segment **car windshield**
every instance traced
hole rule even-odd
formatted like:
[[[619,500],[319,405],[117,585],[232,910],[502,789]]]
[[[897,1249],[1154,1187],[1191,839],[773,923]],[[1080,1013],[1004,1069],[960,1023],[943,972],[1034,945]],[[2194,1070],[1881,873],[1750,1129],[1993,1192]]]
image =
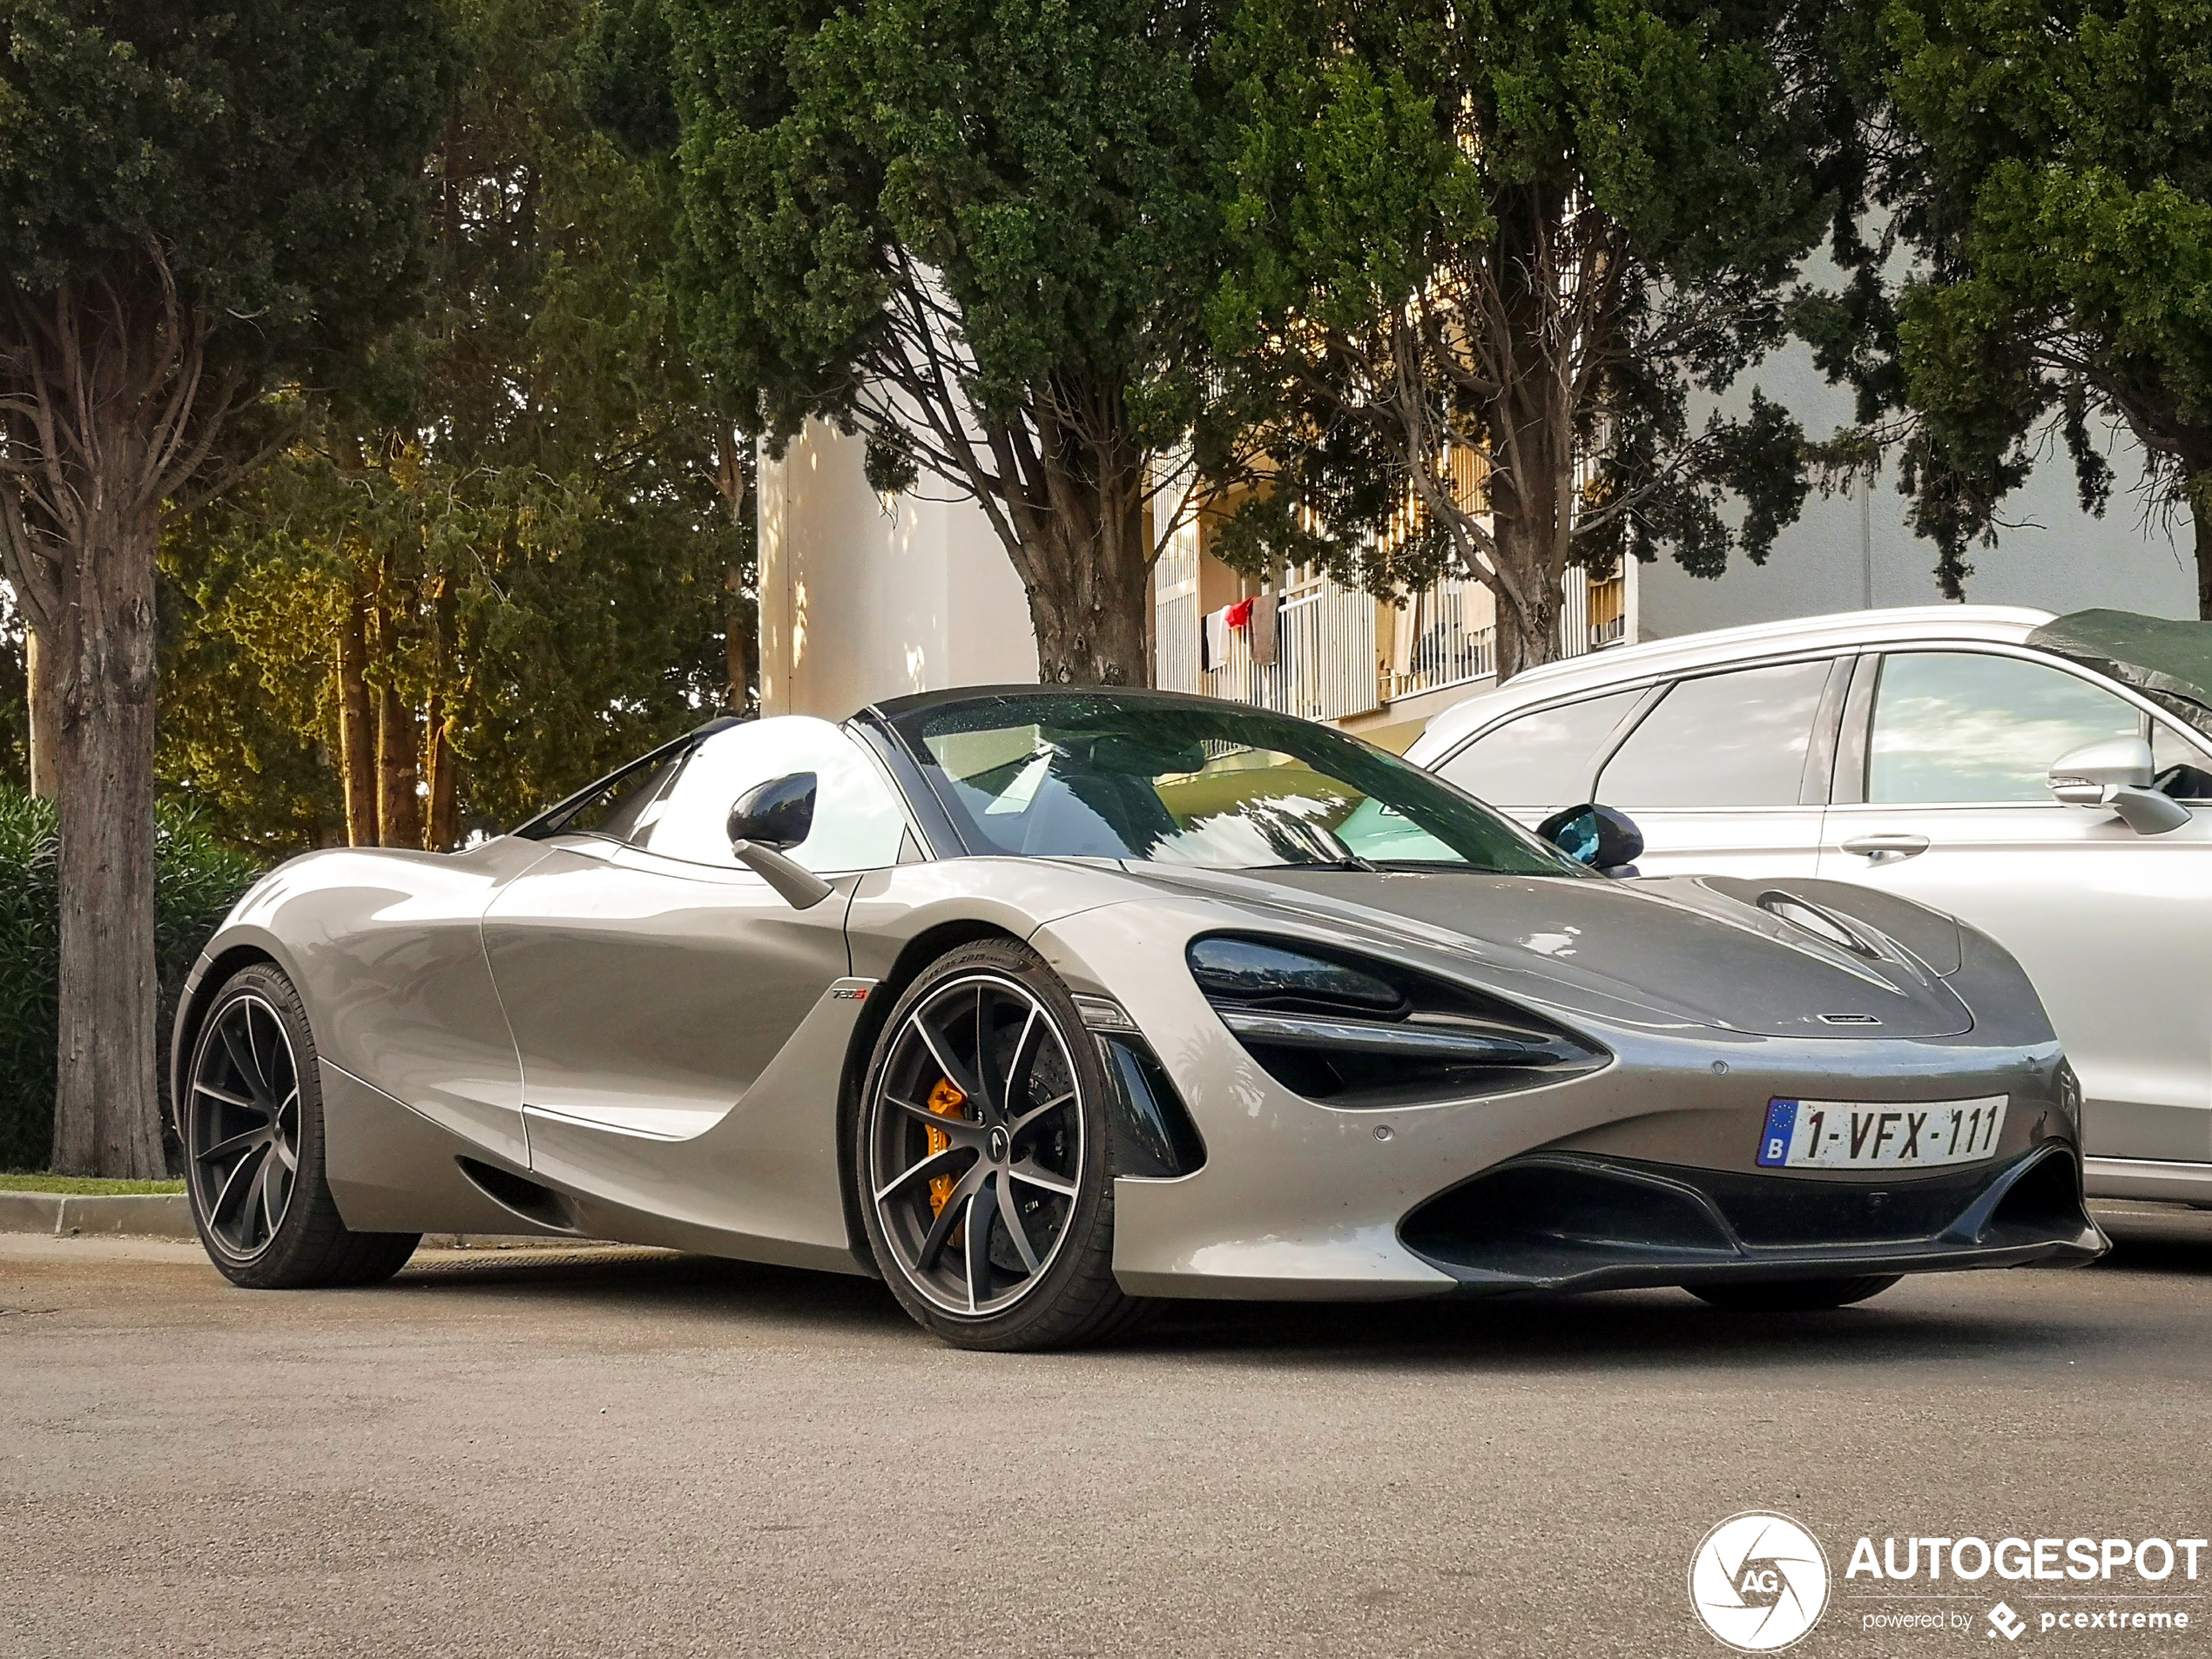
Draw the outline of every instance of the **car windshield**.
[[[2212,735],[2212,624],[2155,617],[2111,610],[2094,610],[2064,616],[2032,631],[2027,643],[2065,656],[2134,687],[2201,732]]]
[[[1420,867],[1529,875],[1581,875],[1586,872],[1507,819],[1399,759],[1323,726],[1263,711],[1143,694],[1042,691],[922,705],[892,714],[892,721],[971,851],[1043,857],[1089,856],[1215,868]]]

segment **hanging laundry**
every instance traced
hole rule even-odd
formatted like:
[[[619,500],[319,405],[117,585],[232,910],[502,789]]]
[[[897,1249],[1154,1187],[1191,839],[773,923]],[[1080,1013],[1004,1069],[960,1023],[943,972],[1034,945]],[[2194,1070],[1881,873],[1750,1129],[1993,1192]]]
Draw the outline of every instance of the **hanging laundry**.
[[[1214,670],[1226,666],[1229,656],[1230,634],[1227,623],[1228,607],[1206,614],[1202,622],[1201,670]]]
[[[1248,636],[1248,646],[1251,660],[1257,666],[1271,666],[1278,659],[1279,596],[1264,593],[1252,602]]]
[[[1227,627],[1234,631],[1243,631],[1249,626],[1254,606],[1254,600],[1248,597],[1227,606],[1224,613]]]

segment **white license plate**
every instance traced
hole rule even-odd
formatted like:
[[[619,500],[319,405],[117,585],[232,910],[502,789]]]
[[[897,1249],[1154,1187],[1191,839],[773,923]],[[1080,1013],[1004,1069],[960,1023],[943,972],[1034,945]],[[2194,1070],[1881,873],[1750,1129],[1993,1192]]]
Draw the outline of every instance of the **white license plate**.
[[[1756,1162],[1766,1168],[1932,1168],[1980,1161],[1993,1157],[2006,1111],[2007,1097],[2000,1096],[1959,1101],[1876,1104],[1777,1098],[1770,1101]]]

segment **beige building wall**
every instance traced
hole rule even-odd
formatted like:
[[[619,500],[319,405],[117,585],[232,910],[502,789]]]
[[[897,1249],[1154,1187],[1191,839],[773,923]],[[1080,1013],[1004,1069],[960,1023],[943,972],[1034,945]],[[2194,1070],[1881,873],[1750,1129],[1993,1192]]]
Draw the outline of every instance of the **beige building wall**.
[[[765,714],[805,713],[838,719],[877,699],[964,685],[1032,683],[1037,678],[1034,637],[1022,587],[984,514],[969,501],[924,499],[949,489],[885,499],[868,488],[862,471],[863,442],[812,421],[779,462],[762,457],[759,479],[761,710]]]

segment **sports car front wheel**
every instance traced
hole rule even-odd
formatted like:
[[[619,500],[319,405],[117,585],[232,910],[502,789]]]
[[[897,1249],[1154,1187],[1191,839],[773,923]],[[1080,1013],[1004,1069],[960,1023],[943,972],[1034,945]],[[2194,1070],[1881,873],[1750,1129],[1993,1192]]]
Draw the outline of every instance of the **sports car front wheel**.
[[[244,968],[222,987],[197,1035],[178,1109],[192,1217],[210,1258],[228,1279],[249,1289],[368,1284],[388,1278],[405,1264],[419,1244],[419,1234],[357,1233],[345,1227],[325,1177],[325,1137],[318,1065],[306,1011],[290,980],[273,964]]]
[[[1112,1278],[1112,1127],[1104,1068],[1066,988],[1034,951],[1006,939],[981,941],[951,951],[924,971],[897,1001],[879,1037],[856,1124],[853,1169],[870,1244],[893,1291],[916,1321],[955,1345],[998,1351],[1038,1350],[1096,1342],[1120,1331],[1139,1310]]]

